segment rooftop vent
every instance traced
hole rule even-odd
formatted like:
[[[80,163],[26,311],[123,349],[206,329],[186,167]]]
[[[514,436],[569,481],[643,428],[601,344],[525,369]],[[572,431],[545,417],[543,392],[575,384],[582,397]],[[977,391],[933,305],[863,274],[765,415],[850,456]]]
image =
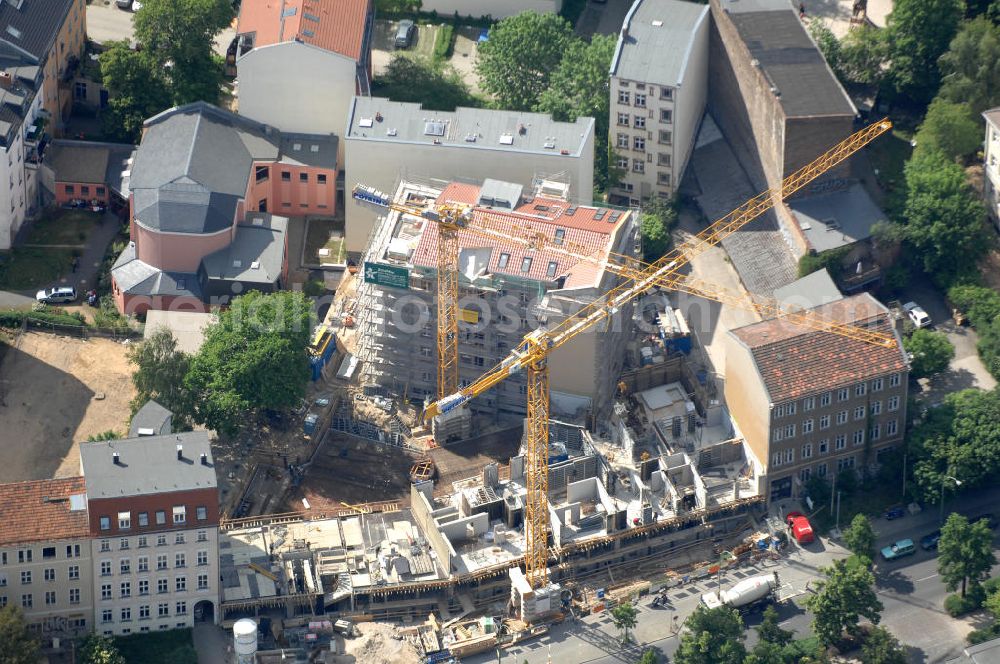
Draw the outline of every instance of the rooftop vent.
[[[652,21],[652,26],[655,27],[662,27],[663,25],[663,21],[661,20],[656,20]]]
[[[499,138],[499,143],[502,145],[513,145],[513,135],[508,133],[509,134],[501,134]]]
[[[156,435],[156,430],[152,428],[145,427],[141,427],[137,429],[137,434],[139,437],[150,436]]]
[[[209,466],[207,454],[203,452],[200,456],[200,461],[201,465],[205,466]]]
[[[550,138],[547,138],[543,145],[544,149],[554,149],[555,147],[555,141],[554,137]]]
[[[477,135],[473,133],[474,134],[469,134],[465,136],[465,141],[470,143],[474,143],[477,139]]]
[[[12,36],[18,39],[22,37],[22,32],[10,24],[6,28],[6,32]]]
[[[397,136],[398,132],[399,131],[395,128],[389,128],[387,131],[387,135],[390,136]]]
[[[116,465],[122,465],[120,458],[120,454],[117,452],[113,452],[112,456],[113,464]]]
[[[250,266],[251,268],[255,270],[260,268],[260,262],[258,261],[253,261]]]
[[[233,260],[232,265],[235,268],[241,268],[242,266],[242,261],[237,259],[238,260]]]
[[[373,126],[374,122],[373,118],[368,118],[362,117],[359,121],[359,126],[362,127],[369,128]]]
[[[314,153],[318,153],[319,149],[319,145],[317,144],[311,144],[310,147],[310,152]]]
[[[181,444],[177,444],[176,447],[176,451],[177,459],[179,460],[183,460],[183,445]]]
[[[433,120],[425,122],[424,131],[424,135],[433,136],[444,136],[445,132],[445,123],[441,121],[435,121]]]
[[[263,217],[257,216],[252,219],[252,225],[257,226],[262,226],[264,225],[264,221]]]

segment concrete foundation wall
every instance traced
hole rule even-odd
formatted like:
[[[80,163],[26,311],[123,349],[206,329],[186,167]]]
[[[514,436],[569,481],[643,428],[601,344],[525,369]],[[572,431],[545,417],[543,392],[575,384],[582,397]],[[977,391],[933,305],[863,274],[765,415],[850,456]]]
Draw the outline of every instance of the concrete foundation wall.
[[[430,499],[428,495],[427,486],[420,488],[416,484],[411,487],[411,509],[415,521],[437,555],[442,567],[450,573],[452,569],[452,559],[456,554],[450,542],[442,535],[433,519]],[[420,483],[426,485],[433,486],[431,482]]]

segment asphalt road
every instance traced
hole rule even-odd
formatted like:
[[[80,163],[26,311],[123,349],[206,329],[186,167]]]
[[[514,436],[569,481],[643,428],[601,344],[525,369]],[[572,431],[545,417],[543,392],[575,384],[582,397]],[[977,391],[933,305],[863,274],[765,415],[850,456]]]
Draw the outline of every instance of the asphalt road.
[[[547,636],[503,651],[501,661],[534,664],[553,662],[572,662],[576,664],[633,664],[646,648],[655,647],[669,656],[673,656],[678,640],[670,628],[675,614],[681,622],[697,607],[701,593],[715,588],[715,579],[693,584],[670,593],[671,606],[657,610],[650,606],[651,598],[643,598],[639,604],[638,625],[633,637],[639,645],[621,646],[618,633],[607,612],[554,626]],[[919,550],[916,554],[896,562],[878,561],[876,565],[877,592],[883,604],[882,623],[908,648],[908,661],[920,664],[938,664],[957,656],[965,646],[965,635],[977,625],[977,617],[958,620],[950,618],[942,609],[947,592],[937,573],[937,561],[935,553]],[[818,569],[849,555],[837,542],[822,538],[804,548],[793,544],[780,561],[763,563],[757,568],[737,569],[723,575],[722,586],[730,586],[742,577],[777,570],[781,583],[779,613],[784,627],[795,631],[798,637],[811,635],[811,615],[803,606],[813,582],[822,578]],[[880,548],[904,537],[918,539],[938,527],[938,510],[931,509],[893,521],[879,519],[874,522]],[[948,509],[960,509],[963,513],[976,514],[991,510],[1000,498],[1000,490],[981,492],[947,504]],[[497,660],[495,651],[462,660],[476,664],[487,664]],[[758,614],[747,617],[749,647],[754,643],[754,628],[760,621]]]

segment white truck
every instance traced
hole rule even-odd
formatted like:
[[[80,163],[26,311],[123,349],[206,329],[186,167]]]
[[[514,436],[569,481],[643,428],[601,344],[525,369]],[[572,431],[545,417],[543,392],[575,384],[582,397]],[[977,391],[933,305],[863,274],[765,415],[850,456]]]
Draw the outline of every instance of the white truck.
[[[710,609],[726,606],[743,611],[748,610],[762,603],[767,603],[775,599],[779,585],[778,575],[775,573],[759,575],[747,578],[739,582],[729,589],[718,592],[709,592],[702,595],[701,600],[702,604]]]

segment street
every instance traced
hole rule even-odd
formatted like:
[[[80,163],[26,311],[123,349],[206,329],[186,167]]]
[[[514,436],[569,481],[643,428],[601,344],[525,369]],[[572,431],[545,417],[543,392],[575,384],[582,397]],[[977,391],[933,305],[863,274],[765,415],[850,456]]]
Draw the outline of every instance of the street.
[[[715,578],[669,591],[670,606],[658,610],[651,607],[652,597],[643,597],[638,604],[638,624],[634,632],[634,643],[624,648],[608,612],[591,615],[574,622],[570,619],[553,627],[547,636],[502,651],[502,661],[535,664],[554,662],[572,662],[576,664],[619,664],[636,662],[644,650],[654,646],[670,657],[676,651],[678,639],[671,631],[672,617],[677,614],[682,622],[698,605],[701,594],[715,588]],[[917,553],[898,562],[876,561],[877,593],[884,606],[881,623],[907,648],[908,661],[923,664],[942,663],[959,654],[965,645],[965,635],[978,625],[976,614],[953,620],[943,611],[943,602],[948,593],[938,575],[936,553],[918,549]],[[727,587],[748,576],[777,570],[781,583],[779,613],[783,628],[794,630],[798,639],[810,635],[811,614],[805,609],[803,601],[813,583],[822,578],[818,570],[849,554],[840,544],[826,538],[821,538],[804,548],[792,543],[779,562],[765,561],[756,566],[728,571],[722,575],[722,586]],[[939,512],[932,506],[922,512],[892,521],[880,518],[873,520],[880,548],[907,536],[915,541],[938,527]],[[980,492],[948,503],[948,510],[959,509],[964,513],[977,514],[993,509],[1000,497],[1000,489]],[[748,648],[755,643],[754,627],[760,622],[760,613],[746,616]],[[489,652],[462,660],[471,663],[486,664],[496,661],[496,652]],[[1000,573],[1000,565],[992,573]]]

